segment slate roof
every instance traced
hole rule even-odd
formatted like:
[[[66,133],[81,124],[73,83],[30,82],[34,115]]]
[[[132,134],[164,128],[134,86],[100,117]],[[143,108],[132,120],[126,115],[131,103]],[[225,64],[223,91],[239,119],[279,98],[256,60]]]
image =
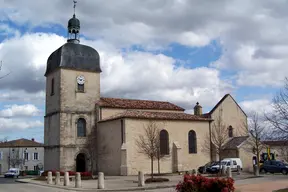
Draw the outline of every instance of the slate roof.
[[[45,146],[41,143],[40,143],[30,140],[22,138],[23,139],[13,140],[9,141],[0,143],[0,148],[15,147],[41,147]]]
[[[99,54],[96,50],[91,47],[85,45],[74,43],[66,43],[52,53],[49,57],[47,61],[45,76],[59,68],[63,68],[80,70],[96,72],[101,72],[100,63],[100,59]]]
[[[117,114],[114,116],[109,117],[98,122],[103,122],[113,120],[124,118],[131,118],[142,119],[161,120],[174,120],[193,121],[212,121],[212,119],[200,117],[200,116],[193,115],[184,113],[170,112],[156,112],[146,111],[130,110],[126,110],[125,112]]]
[[[270,141],[262,141],[262,143],[263,143],[270,146],[286,146],[284,145],[288,146],[288,140],[272,140]]]
[[[236,148],[240,145],[250,137],[248,136],[242,136],[238,137],[234,137],[225,144],[224,147],[226,149],[238,149]]]
[[[117,108],[130,109],[147,109],[164,110],[168,110],[185,111],[185,109],[169,102],[160,101],[142,100],[131,99],[113,98],[107,98],[103,97],[95,104],[97,104],[101,107]]]

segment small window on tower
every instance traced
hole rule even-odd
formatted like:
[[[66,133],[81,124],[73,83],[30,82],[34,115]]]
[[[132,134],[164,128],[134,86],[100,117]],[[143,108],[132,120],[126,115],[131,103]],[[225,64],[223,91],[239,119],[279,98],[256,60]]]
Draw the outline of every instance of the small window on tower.
[[[54,78],[52,78],[51,83],[51,96],[54,95]]]
[[[78,92],[84,92],[84,84],[79,84],[78,82]]]

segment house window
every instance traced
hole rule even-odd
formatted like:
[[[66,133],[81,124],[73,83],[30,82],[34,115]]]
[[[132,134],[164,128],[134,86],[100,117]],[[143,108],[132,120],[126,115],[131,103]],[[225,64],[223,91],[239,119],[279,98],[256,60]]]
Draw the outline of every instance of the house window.
[[[188,134],[188,140],[189,144],[188,142],[189,147],[189,151],[190,155],[192,153],[197,153],[197,141],[196,134],[194,130],[190,130]]]
[[[233,127],[230,125],[228,129],[228,135],[229,137],[233,137]]]
[[[79,118],[77,122],[77,136],[80,137],[85,137],[86,135],[86,122],[84,118]]]
[[[160,133],[160,154],[163,155],[168,155],[169,153],[169,135],[167,131],[165,130],[161,130]]]
[[[25,166],[25,170],[28,170],[28,166]]]
[[[4,159],[3,158],[3,152],[0,151],[0,160]]]
[[[24,159],[27,160],[28,160],[29,154],[30,153],[24,153]]]
[[[33,155],[33,159],[36,160],[38,160],[38,153],[34,153]]]
[[[37,171],[38,170],[38,166],[34,166],[34,171]]]
[[[51,83],[51,95],[54,95],[54,78],[52,78]]]
[[[76,84],[79,86],[77,88],[78,92],[84,92],[84,84],[79,84],[80,83]]]

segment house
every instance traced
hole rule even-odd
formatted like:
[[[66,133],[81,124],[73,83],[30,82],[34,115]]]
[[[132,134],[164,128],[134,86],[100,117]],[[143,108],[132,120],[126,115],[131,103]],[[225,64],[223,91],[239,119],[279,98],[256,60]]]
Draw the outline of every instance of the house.
[[[0,143],[0,174],[5,172],[9,170],[9,168],[19,168],[22,170],[39,170],[43,169],[44,161],[44,147],[42,143],[37,142],[33,139],[30,140],[22,138],[23,139],[14,140],[3,142]]]

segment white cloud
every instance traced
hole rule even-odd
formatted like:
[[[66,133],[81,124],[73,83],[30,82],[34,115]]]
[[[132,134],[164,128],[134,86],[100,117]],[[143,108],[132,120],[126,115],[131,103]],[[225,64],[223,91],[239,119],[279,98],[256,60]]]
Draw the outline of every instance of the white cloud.
[[[0,110],[0,117],[24,117],[39,116],[40,114],[40,110],[35,106],[31,104],[19,105],[13,104],[15,105],[8,105],[4,106],[4,109]]]
[[[256,100],[251,100],[240,102],[239,104],[241,107],[248,115],[254,112],[255,112],[259,113],[260,117],[262,115],[264,115],[264,113],[269,113],[273,111],[271,100],[265,99],[254,99]]]
[[[231,84],[220,79],[220,72],[215,69],[205,67],[193,68],[175,67],[178,61],[163,54],[155,54],[139,51],[121,52],[110,44],[100,41],[81,40],[83,44],[90,45],[99,51],[101,59],[101,66],[102,70],[101,79],[101,89],[102,95],[107,96],[137,98],[146,99],[165,100],[174,102],[186,108],[193,108],[198,100],[202,105],[211,107],[225,94],[233,89]],[[0,94],[0,100],[15,100],[23,98],[34,103],[34,99],[41,101],[44,97],[45,79],[44,75],[47,58],[52,52],[65,42],[65,38],[52,34],[35,33],[13,38],[2,43],[0,55],[9,63],[9,67],[13,68],[13,73],[0,81],[0,86],[12,91],[10,93],[7,91]],[[21,53],[19,49],[23,49],[22,47],[26,48]],[[18,53],[20,55],[15,57]]]
[[[12,131],[23,130],[32,128],[37,127],[43,127],[43,123],[41,121],[37,120],[33,121],[26,119],[15,119],[1,118],[0,116],[0,131]]]

